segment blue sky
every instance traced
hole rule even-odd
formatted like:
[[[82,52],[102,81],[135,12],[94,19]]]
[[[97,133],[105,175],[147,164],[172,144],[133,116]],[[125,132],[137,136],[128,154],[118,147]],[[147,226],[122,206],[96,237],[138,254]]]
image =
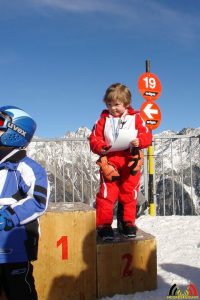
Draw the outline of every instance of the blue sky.
[[[138,77],[145,71],[145,62],[148,58],[151,63],[151,72],[158,76],[162,84],[162,94],[156,102],[162,113],[162,121],[159,127],[152,133],[157,133],[169,129],[178,131],[185,127],[200,127],[200,25],[200,0],[76,0],[18,0],[12,1],[0,0],[0,105],[12,104],[23,108],[32,115],[37,122],[38,126],[36,134],[41,137],[62,137],[66,131],[76,131],[80,126],[85,126],[91,129],[104,107],[102,99],[107,87],[114,82],[120,82],[125,84],[131,89],[133,101],[132,106],[138,110],[144,101],[137,88]]]

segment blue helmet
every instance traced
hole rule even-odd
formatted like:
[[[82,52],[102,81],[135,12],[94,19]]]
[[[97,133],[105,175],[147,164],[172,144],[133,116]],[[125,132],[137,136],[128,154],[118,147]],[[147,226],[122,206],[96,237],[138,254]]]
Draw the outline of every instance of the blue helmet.
[[[0,137],[0,146],[12,147],[21,148],[26,147],[30,142],[34,134],[36,129],[36,125],[35,121],[31,118],[31,116],[21,109],[17,107],[13,106],[2,106],[4,107],[0,107],[0,131],[4,131],[2,135]]]

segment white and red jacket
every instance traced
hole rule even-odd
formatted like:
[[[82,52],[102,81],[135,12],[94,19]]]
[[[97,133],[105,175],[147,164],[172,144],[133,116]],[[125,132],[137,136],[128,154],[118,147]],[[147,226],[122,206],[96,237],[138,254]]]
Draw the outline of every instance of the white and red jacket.
[[[89,138],[91,151],[99,155],[103,155],[101,153],[102,148],[106,147],[113,146],[106,154],[109,162],[116,167],[120,175],[120,179],[116,181],[112,182],[106,180],[101,172],[101,179],[99,191],[96,196],[96,217],[97,226],[105,224],[112,224],[113,218],[113,210],[115,202],[118,200],[123,204],[123,221],[135,223],[136,211],[136,204],[140,181],[140,171],[134,176],[130,174],[130,169],[128,166],[131,156],[130,149],[131,141],[137,137],[139,140],[139,148],[142,149],[148,147],[152,141],[152,135],[146,126],[139,113],[134,111],[130,106],[121,117],[114,117],[110,115],[108,110],[104,110],[101,114],[100,118],[96,123]],[[124,137],[128,138],[128,144],[123,143]]]
[[[134,111],[132,107],[129,107],[121,117],[114,117],[110,115],[108,110],[104,110],[101,114],[100,119],[96,123],[89,138],[90,142],[91,151],[97,154],[101,155],[102,148],[108,146],[112,146],[116,140],[116,139],[120,139],[120,134],[125,134],[130,135],[131,139],[138,138],[139,140],[139,147],[140,149],[148,147],[151,143],[152,139],[152,135],[146,126],[145,122],[140,116],[138,112]],[[125,149],[116,149],[119,151],[127,150],[129,147]]]

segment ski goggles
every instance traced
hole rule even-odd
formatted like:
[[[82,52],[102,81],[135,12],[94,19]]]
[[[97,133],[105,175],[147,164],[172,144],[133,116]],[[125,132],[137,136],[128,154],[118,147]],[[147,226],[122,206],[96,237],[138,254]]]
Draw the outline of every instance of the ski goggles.
[[[7,129],[7,125],[9,121],[10,123],[12,121],[10,117],[9,116],[4,114],[0,112],[0,130],[6,130]]]

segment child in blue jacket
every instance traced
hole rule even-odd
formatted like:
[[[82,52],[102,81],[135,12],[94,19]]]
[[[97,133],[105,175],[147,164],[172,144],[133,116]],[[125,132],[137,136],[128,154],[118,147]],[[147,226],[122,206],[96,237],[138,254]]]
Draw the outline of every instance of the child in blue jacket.
[[[26,151],[25,149],[30,142],[36,129],[36,123],[26,112],[19,108],[12,106],[0,107],[0,291],[4,289],[7,299],[10,300],[18,299],[23,300],[38,300],[34,282],[32,261],[37,259],[39,228],[38,218],[44,213],[47,207],[49,191],[48,190],[48,181],[46,172],[43,167],[33,160],[26,156]]]

